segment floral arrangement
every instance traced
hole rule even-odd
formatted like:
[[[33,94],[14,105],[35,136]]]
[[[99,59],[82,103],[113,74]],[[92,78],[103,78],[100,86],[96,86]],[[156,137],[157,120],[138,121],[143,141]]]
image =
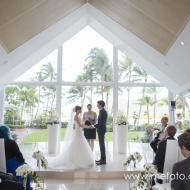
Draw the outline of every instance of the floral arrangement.
[[[56,112],[54,111],[50,111],[49,114],[49,119],[47,123],[47,124],[51,125],[55,124],[59,124],[59,120]]]
[[[152,178],[157,172],[157,171],[156,167],[152,164],[145,164],[144,166],[144,170],[140,172],[139,176],[138,177],[137,183],[137,187],[141,188],[145,188],[146,187],[147,189],[151,189],[152,185]]]
[[[40,170],[40,164],[42,168],[47,169],[48,165],[48,162],[43,153],[44,152],[42,152],[38,150],[39,151],[35,151],[32,156],[33,158],[37,160],[37,166]]]
[[[119,112],[118,115],[117,120],[117,124],[120,125],[126,125],[127,123],[125,114],[123,112]]]
[[[133,154],[129,155],[129,156],[124,164],[124,165],[126,168],[129,164],[130,166],[131,161],[132,163],[133,161],[135,168],[136,166],[135,167],[136,161],[139,162],[142,160],[142,157],[139,152],[134,152]]]
[[[16,174],[17,176],[26,177],[31,174],[32,174],[32,168],[27,164],[25,164],[21,166],[16,169]]]
[[[23,178],[23,183],[24,189],[26,189],[27,177],[29,177],[31,181],[34,181],[32,182],[36,183],[36,188],[34,189],[41,190],[45,189],[43,187],[43,182],[41,183],[42,180],[40,178],[37,174],[37,173],[33,171],[31,167],[27,164],[25,164],[21,166],[16,169],[16,176],[19,176]]]

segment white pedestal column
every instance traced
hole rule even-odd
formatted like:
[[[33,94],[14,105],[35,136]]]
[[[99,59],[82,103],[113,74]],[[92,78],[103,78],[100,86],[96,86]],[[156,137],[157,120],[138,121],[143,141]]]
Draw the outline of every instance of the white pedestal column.
[[[126,125],[118,125],[117,128],[117,144],[118,148],[117,146],[118,153],[122,154],[126,154],[127,153],[127,149],[128,133],[128,126]]]
[[[53,125],[48,124],[48,154],[52,154],[54,155],[58,152],[60,144],[59,138],[60,130],[60,125],[58,124],[51,124]]]

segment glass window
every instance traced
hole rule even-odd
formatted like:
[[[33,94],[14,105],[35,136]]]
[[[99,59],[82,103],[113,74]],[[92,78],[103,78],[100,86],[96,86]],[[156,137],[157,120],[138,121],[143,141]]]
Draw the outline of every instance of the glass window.
[[[118,68],[119,72],[118,74],[119,78],[119,82],[125,82],[142,83],[160,83],[150,75],[136,63],[133,60],[133,59],[127,56],[120,51],[118,51]]]
[[[56,81],[57,75],[57,54],[58,50],[56,49],[47,56],[40,61],[27,71],[15,80],[16,81],[40,81],[38,82],[46,81],[50,82],[52,81]]]
[[[119,90],[119,104],[118,108],[119,112],[123,112],[126,117],[128,121],[129,124],[128,131],[129,129],[128,136],[129,141],[147,142],[146,143],[150,142],[152,132],[151,128],[155,125],[156,125],[161,122],[160,121],[161,117],[166,116],[168,116],[168,91],[166,88],[156,87],[129,87],[131,88],[124,87],[120,87]]]
[[[52,112],[55,111],[56,97],[56,88],[53,86],[19,86],[13,85],[15,86],[8,86],[5,90],[5,107],[4,120],[5,124],[7,124],[12,127],[27,127],[46,128],[46,123]]]
[[[103,81],[108,82],[112,80],[112,58],[113,46],[101,36],[97,33],[90,27],[86,27],[78,33],[63,45],[63,81],[74,81],[97,82]]]

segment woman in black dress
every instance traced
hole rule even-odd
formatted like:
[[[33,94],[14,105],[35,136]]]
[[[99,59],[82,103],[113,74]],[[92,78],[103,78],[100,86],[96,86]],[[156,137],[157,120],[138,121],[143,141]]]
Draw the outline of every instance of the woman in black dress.
[[[83,114],[83,122],[87,125],[95,125],[97,120],[97,116],[95,111],[94,113],[92,110],[92,106],[93,105],[89,104],[87,106],[88,111]],[[93,129],[84,128],[84,135],[88,142],[93,152],[94,146],[94,139],[96,139],[96,130],[95,128]]]

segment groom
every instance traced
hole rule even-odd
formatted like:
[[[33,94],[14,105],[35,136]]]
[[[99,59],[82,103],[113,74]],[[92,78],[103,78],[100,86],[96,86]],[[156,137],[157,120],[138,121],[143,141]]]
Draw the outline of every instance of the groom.
[[[97,102],[97,106],[99,110],[98,122],[95,126],[97,130],[99,141],[100,151],[101,155],[100,160],[96,161],[97,166],[98,165],[102,165],[106,164],[106,160],[105,145],[105,137],[106,129],[107,115],[107,111],[104,109],[105,103],[103,100],[101,100]]]

